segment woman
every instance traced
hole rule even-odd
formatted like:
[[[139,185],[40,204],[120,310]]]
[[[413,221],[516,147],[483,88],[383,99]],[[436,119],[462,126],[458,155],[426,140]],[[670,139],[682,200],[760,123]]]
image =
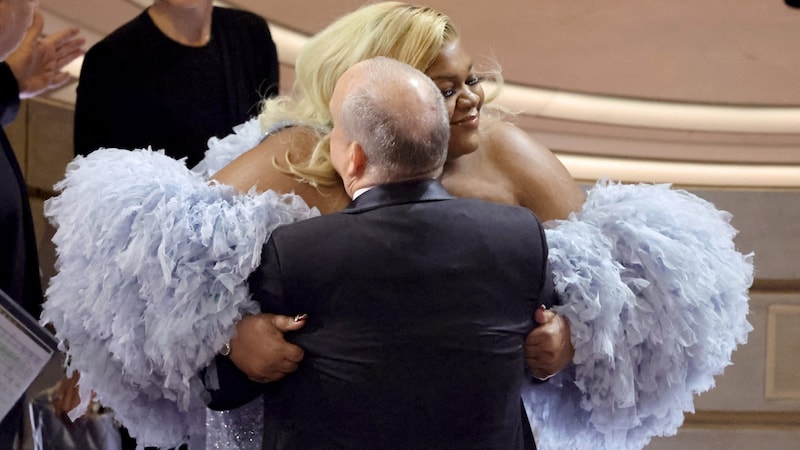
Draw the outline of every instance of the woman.
[[[416,7],[397,2],[385,2],[364,7],[339,19],[314,36],[302,49],[296,61],[296,101],[289,102],[284,98],[266,101],[260,118],[263,129],[270,129],[278,122],[291,118],[316,130],[325,130],[330,126],[330,116],[327,108],[335,82],[344,71],[357,62],[375,56],[389,56],[411,65],[429,75],[440,88],[446,100],[452,122],[448,161],[443,179],[446,188],[455,194],[526,206],[535,212],[540,220],[563,219],[583,205],[583,194],[564,167],[549,150],[539,145],[520,129],[489,114],[480,115],[486,99],[481,83],[483,76],[473,67],[471,58],[461,44],[457,30],[448,17],[429,8]],[[340,209],[347,203],[329,160],[326,130],[320,136],[309,136],[309,128],[293,127],[276,134],[282,139],[268,139],[214,175],[215,180],[237,187],[244,192],[254,186],[261,190],[274,189],[285,192],[302,189],[302,198],[325,213]],[[298,183],[272,164],[274,159],[294,161],[281,166],[303,181]]]
[[[124,423],[133,423],[157,445],[174,445],[174,438],[201,428],[194,413],[202,408],[201,391],[195,372],[207,364],[233,333],[232,323],[243,314],[255,312],[242,283],[258,261],[260,245],[274,225],[340,209],[348,202],[330,165],[327,144],[330,116],[326,108],[337,77],[356,61],[379,55],[394,57],[427,73],[441,88],[451,112],[452,134],[443,182],[452,193],[529,206],[542,220],[563,219],[578,209],[584,197],[554,156],[518,129],[488,114],[480,82],[449,18],[429,9],[389,1],[364,7],[332,24],[308,43],[297,60],[297,98],[266,101],[260,126],[249,121],[228,138],[212,143],[212,150],[196,171],[208,175],[232,159],[214,178],[221,184],[208,185],[156,154],[138,151],[130,162],[110,149],[71,164],[62,194],[48,205],[48,214],[59,228],[60,272],[49,291],[51,304],[45,314],[70,342],[74,366],[83,373],[84,389],[97,387],[100,399],[113,399]],[[548,235],[556,278],[566,303],[559,311],[570,318],[576,365],[554,381],[560,389],[546,390],[551,382],[526,392],[528,411],[538,429],[540,447],[642,447],[653,435],[675,432],[675,417],[691,407],[691,394],[711,388],[714,376],[729,362],[730,353],[746,334],[746,291],[753,273],[748,260],[734,250],[729,219],[698,198],[663,187],[598,186],[594,189],[581,214],[559,223]],[[692,294],[688,301],[669,284],[704,266],[703,278],[726,281],[720,288],[698,293],[695,285],[680,287]],[[111,217],[97,230],[84,230],[74,224],[95,220],[103,214]],[[65,292],[81,292],[91,302],[78,310]],[[97,328],[73,324],[70,318],[85,312]],[[102,283],[75,279],[94,270],[102,271]],[[648,380],[648,370],[670,373],[669,380]],[[74,248],[96,240],[98,231],[105,238],[96,249]],[[671,258],[694,254],[702,261],[683,260],[675,267]],[[679,317],[659,313],[669,300]],[[687,215],[708,217],[699,225],[683,220]],[[95,205],[71,208],[89,194]],[[691,354],[711,356],[700,369]],[[102,382],[111,374],[122,382],[110,387]],[[726,336],[711,335],[721,327],[714,317],[730,331]],[[245,193],[254,187],[260,194],[236,195],[230,185]],[[296,196],[275,194],[295,192],[314,210],[309,210]],[[688,326],[684,310],[699,318]],[[96,355],[108,355],[111,362],[98,364]],[[124,314],[94,314],[96,308]],[[703,343],[715,341],[716,355]],[[623,410],[627,424],[614,420]],[[262,142],[261,128],[273,131]],[[87,381],[86,370],[98,375]],[[241,150],[257,145],[254,149],[240,156]]]

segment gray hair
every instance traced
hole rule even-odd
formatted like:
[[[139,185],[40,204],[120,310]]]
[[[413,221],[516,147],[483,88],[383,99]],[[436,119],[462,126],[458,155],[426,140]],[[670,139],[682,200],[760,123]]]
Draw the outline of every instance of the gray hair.
[[[359,143],[367,156],[367,174],[381,182],[391,182],[437,175],[445,163],[450,132],[449,117],[442,95],[432,80],[421,72],[406,64],[384,57],[380,57],[365,61],[364,73],[366,82],[349,93],[342,103],[342,125],[344,133],[351,139]],[[423,92],[419,92],[409,81],[415,79],[422,83]]]

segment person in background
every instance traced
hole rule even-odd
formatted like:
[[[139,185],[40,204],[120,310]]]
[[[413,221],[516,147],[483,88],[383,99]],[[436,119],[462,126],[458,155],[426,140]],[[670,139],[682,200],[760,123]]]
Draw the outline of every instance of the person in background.
[[[79,29],[71,28],[43,37],[44,19],[35,9],[36,2],[28,0],[0,0],[0,84],[0,124],[5,127],[16,118],[21,99],[29,98],[62,86],[70,80],[70,75],[61,69],[82,53],[83,39],[78,37]],[[0,289],[20,304],[34,317],[39,317],[43,300],[36,243],[32,217],[24,177],[9,141],[4,131],[0,128]],[[21,398],[0,423],[0,448],[6,449],[15,448],[15,442],[20,442],[23,420],[23,399]]]
[[[187,167],[192,167],[204,156],[209,138],[229,135],[233,127],[258,114],[258,102],[279,92],[279,66],[276,49],[266,20],[250,12],[213,6],[212,0],[155,0],[149,8],[90,48],[85,57],[79,81],[75,108],[74,145],[75,154],[85,155],[99,148],[115,148],[130,149],[151,147],[177,159],[186,158]]]

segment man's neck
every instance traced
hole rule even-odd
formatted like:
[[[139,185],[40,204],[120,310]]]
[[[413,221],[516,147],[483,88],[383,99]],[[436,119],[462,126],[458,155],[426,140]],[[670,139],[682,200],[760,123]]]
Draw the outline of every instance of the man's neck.
[[[210,0],[200,5],[189,7],[176,7],[164,2],[156,1],[148,10],[149,15],[159,30],[172,40],[186,46],[200,47],[205,45],[209,42],[211,35],[211,24],[213,4]]]

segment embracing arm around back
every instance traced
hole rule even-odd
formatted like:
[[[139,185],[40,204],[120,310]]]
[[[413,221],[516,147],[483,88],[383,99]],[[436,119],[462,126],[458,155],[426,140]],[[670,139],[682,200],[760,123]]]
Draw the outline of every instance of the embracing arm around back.
[[[309,206],[316,207],[324,214],[342,209],[350,202],[342,186],[316,188],[300,181],[275,167],[275,161],[283,165],[288,151],[290,158],[300,159],[309,153],[315,143],[315,135],[302,127],[291,127],[272,134],[257,146],[242,155],[215,174],[212,178],[221,183],[233,186],[243,193],[253,188],[258,192],[272,190],[281,193],[294,193],[300,195]],[[230,360],[251,380],[264,383],[278,380],[296,369],[303,356],[301,348],[285,340],[283,335],[286,331],[299,328],[303,324],[290,317],[263,313],[243,318],[236,326],[236,335],[231,341]]]

